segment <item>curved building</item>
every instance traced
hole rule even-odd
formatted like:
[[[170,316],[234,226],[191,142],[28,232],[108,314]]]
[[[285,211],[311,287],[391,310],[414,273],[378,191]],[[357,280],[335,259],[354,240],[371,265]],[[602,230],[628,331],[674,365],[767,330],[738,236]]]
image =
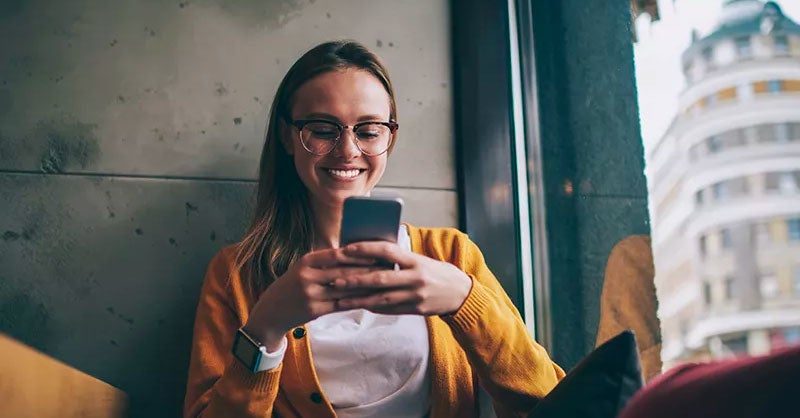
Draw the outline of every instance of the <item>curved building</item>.
[[[741,354],[762,354],[787,345],[800,343],[800,26],[785,16],[777,3],[754,0],[727,0],[715,29],[704,37],[695,36],[681,58],[687,87],[680,93],[678,113],[665,134],[647,154],[647,164],[656,269],[664,344],[663,357],[667,365],[682,361]]]

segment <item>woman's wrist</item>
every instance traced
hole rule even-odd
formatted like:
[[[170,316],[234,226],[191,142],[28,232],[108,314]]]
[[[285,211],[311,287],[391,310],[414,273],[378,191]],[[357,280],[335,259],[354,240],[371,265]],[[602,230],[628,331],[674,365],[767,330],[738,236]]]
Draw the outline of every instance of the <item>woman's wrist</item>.
[[[281,348],[283,341],[283,339],[288,330],[284,331],[276,329],[267,325],[263,325],[249,321],[242,327],[247,334],[258,340],[261,344],[265,346],[269,352],[274,352]]]
[[[440,316],[447,317],[456,314],[465,303],[470,294],[472,290],[473,283],[471,277],[464,272],[459,270],[461,273],[461,280],[458,281],[459,286],[457,287],[458,291],[454,292],[454,297],[456,302],[452,311],[446,313]]]

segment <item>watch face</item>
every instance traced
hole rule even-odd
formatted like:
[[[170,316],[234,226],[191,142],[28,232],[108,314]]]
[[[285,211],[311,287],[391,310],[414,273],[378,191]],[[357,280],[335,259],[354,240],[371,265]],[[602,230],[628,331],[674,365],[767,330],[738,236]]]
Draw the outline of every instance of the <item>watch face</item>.
[[[257,370],[259,364],[261,352],[256,344],[240,331],[237,331],[236,337],[234,341],[233,350],[233,355],[248,368],[253,371]]]

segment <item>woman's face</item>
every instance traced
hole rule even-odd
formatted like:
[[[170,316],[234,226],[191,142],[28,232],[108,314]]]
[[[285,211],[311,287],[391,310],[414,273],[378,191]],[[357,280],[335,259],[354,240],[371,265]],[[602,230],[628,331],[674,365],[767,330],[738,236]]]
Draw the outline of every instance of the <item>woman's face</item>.
[[[303,147],[297,128],[289,127],[283,131],[283,143],[286,150],[293,158],[299,176],[315,202],[327,205],[342,205],[346,197],[369,194],[383,175],[387,162],[387,152],[377,156],[366,156],[357,147],[352,129],[345,129],[334,149],[326,155],[319,156],[310,153]],[[348,126],[367,121],[390,121],[390,97],[380,81],[369,72],[357,69],[346,69],[324,73],[306,82],[294,93],[291,114],[292,120],[315,119],[329,120]]]

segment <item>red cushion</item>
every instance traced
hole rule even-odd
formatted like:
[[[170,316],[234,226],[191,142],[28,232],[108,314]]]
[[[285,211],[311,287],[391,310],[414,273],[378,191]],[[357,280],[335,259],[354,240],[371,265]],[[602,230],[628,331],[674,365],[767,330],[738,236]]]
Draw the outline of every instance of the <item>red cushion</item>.
[[[675,417],[688,418],[791,417],[800,417],[800,345],[763,357],[754,357],[701,364],[689,364],[678,367],[655,379],[631,399],[618,418],[648,418]]]

